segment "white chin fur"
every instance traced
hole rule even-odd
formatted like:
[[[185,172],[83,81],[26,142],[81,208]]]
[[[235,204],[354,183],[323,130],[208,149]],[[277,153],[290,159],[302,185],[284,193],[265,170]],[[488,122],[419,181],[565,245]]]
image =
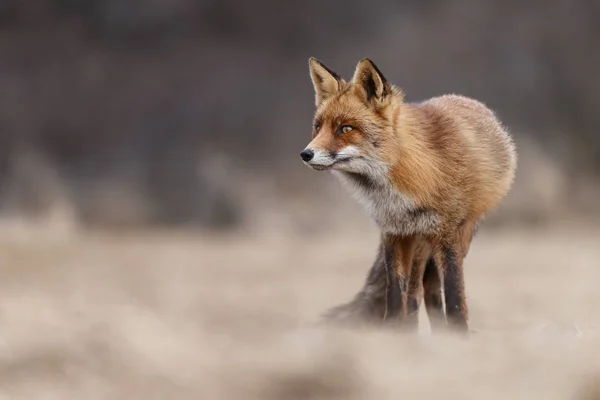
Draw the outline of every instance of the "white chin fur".
[[[359,150],[353,146],[349,146],[339,151],[338,151],[335,157],[332,157],[330,152],[319,149],[312,149],[314,153],[313,159],[306,164],[314,169],[319,170],[331,169],[338,170],[344,170],[348,171],[352,170],[351,165],[359,160],[357,158],[360,154]]]
[[[313,150],[314,154],[313,158],[308,162],[309,165],[315,167],[319,166],[322,167],[327,167],[331,166],[334,162],[335,161],[331,156],[329,152],[318,150]]]
[[[312,160],[306,164],[316,170],[332,170],[350,190],[359,202],[383,232],[400,235],[429,234],[436,232],[440,222],[440,216],[433,211],[414,213],[416,206],[414,200],[409,196],[399,191],[393,186],[388,177],[388,166],[379,160],[360,153],[359,149],[353,146],[349,146],[337,152],[336,157],[332,158],[329,152],[318,149],[312,149],[315,154]],[[369,177],[374,185],[366,187],[344,172],[358,173]]]

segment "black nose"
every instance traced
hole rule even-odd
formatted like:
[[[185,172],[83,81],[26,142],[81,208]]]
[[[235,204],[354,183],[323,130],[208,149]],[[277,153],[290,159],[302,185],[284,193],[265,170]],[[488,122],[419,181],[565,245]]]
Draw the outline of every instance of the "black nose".
[[[313,151],[309,149],[304,149],[300,154],[301,157],[303,161],[307,162],[311,160],[314,156],[314,152]]]

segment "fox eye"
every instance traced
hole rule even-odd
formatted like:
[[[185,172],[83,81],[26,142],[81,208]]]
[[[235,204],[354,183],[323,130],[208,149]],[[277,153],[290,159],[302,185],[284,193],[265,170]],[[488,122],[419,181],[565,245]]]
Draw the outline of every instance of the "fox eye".
[[[316,123],[314,126],[314,129],[316,133],[318,133],[320,129],[321,126],[320,123]]]
[[[339,132],[342,133],[348,133],[352,131],[353,129],[352,127],[348,125],[343,125],[345,126],[340,127]]]

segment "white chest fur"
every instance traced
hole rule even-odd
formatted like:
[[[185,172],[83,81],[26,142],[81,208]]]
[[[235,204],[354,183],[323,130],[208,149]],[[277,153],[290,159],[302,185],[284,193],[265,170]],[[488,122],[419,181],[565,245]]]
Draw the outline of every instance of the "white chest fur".
[[[363,207],[384,233],[406,236],[418,234],[433,234],[439,225],[439,216],[435,212],[417,207],[412,199],[398,191],[386,178],[376,176],[372,177],[348,172],[334,171],[335,174],[351,192],[353,196]]]

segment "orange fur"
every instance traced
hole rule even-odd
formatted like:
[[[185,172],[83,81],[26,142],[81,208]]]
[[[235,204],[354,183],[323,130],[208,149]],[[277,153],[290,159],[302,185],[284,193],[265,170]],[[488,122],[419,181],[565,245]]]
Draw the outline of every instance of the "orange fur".
[[[316,59],[310,58],[309,65],[315,90],[316,107],[312,140],[305,151],[312,151],[312,158],[306,157],[306,164],[318,170],[329,169],[335,172],[354,192],[381,229],[383,245],[387,252],[382,266],[393,272],[390,278],[387,274],[385,318],[397,315],[402,321],[409,312],[408,303],[412,298],[419,302],[422,297],[434,304],[443,284],[446,300],[446,317],[454,326],[466,330],[468,316],[465,297],[462,262],[468,251],[475,228],[480,219],[499,204],[509,191],[515,176],[517,158],[514,143],[492,111],[480,102],[460,95],[444,95],[415,104],[406,102],[402,91],[389,83],[373,62],[365,58],[358,63],[353,79],[348,83]],[[429,259],[437,265],[439,282],[435,280],[435,274],[424,269]]]

